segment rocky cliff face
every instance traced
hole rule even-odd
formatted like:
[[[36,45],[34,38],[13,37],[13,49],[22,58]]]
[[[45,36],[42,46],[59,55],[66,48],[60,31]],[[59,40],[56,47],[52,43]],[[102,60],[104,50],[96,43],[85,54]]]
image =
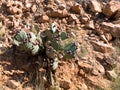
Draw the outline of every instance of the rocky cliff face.
[[[0,81],[2,90],[37,90],[35,89],[42,90],[98,90],[96,89],[105,90],[103,89],[111,90],[117,85],[117,87],[120,87],[119,83],[120,63],[120,1],[118,0],[60,0],[21,0],[1,0],[0,3]],[[59,60],[59,64],[57,69],[54,73],[55,81],[54,86],[48,85],[46,81],[44,70],[40,68],[39,72],[44,72],[36,77],[42,78],[41,79],[40,83],[35,83],[33,84],[29,81],[35,81],[34,76],[34,74],[28,74],[28,72],[34,73],[35,69],[34,65],[30,66],[35,60],[41,58],[41,57],[36,58],[36,57],[32,60],[25,55],[24,52],[18,53],[14,57],[14,52],[12,46],[14,36],[20,29],[24,29],[26,32],[30,32],[30,29],[33,24],[34,27],[33,32],[36,33],[36,30],[41,31],[45,31],[51,22],[55,22],[59,30],[67,32],[70,37],[74,37],[74,39],[77,43],[78,48],[77,51],[77,55],[73,59],[67,60],[65,59]],[[114,81],[118,84],[113,84]],[[114,90],[118,89],[113,89]]]

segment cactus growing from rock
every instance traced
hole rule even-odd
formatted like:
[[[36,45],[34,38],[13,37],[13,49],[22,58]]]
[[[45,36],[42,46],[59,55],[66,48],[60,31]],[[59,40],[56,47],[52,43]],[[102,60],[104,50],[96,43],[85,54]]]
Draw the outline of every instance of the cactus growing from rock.
[[[19,48],[17,49],[22,50],[28,52],[29,52],[33,55],[37,54],[39,52],[41,47],[42,47],[41,44],[42,43],[40,37],[38,39],[39,34],[39,32],[37,37],[33,32],[26,33],[24,30],[21,30],[15,35],[14,40],[14,44]]]
[[[42,50],[44,50],[46,53],[46,57],[52,60],[53,60],[53,65],[55,65],[55,66],[53,66],[55,70],[55,67],[58,66],[56,62],[58,62],[58,58],[59,54],[62,55],[63,58],[73,58],[76,50],[77,48],[75,44],[75,42],[73,38],[68,38],[67,34],[66,32],[62,32],[59,30],[57,28],[55,24],[56,23],[52,23],[49,29],[42,32],[40,32],[36,35],[32,32],[27,33],[23,30],[21,30],[15,35],[14,39],[14,43],[18,49],[19,49],[32,54],[32,55],[36,55],[38,53]]]

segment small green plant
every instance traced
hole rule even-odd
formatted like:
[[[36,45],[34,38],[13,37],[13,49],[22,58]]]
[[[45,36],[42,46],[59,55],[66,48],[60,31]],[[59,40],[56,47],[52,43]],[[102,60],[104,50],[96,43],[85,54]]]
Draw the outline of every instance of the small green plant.
[[[53,78],[51,72],[52,71],[56,70],[56,69],[58,66],[59,55],[61,55],[63,59],[64,58],[73,58],[76,50],[77,49],[77,45],[76,47],[75,42],[73,38],[68,38],[67,34],[66,32],[62,32],[59,30],[57,28],[55,24],[56,23],[53,23],[51,24],[49,29],[42,32],[38,32],[37,34],[32,33],[34,32],[29,32],[27,33],[23,30],[21,30],[17,33],[16,34],[14,37],[14,44],[20,51],[24,51],[31,54],[32,55],[39,55],[39,52],[45,52],[45,57],[46,55],[45,59],[47,56],[47,58],[46,62],[47,60],[49,70],[48,71],[50,72],[48,72],[51,79],[50,78],[50,82],[53,86]]]
[[[41,42],[42,44],[40,37],[39,36],[39,32],[37,36],[32,32],[27,33],[23,30],[22,30],[20,31],[15,35],[14,40],[14,44],[18,47],[19,47],[20,50],[24,50],[24,51],[32,53],[32,55],[34,55],[38,53],[42,47],[41,44],[42,46]]]

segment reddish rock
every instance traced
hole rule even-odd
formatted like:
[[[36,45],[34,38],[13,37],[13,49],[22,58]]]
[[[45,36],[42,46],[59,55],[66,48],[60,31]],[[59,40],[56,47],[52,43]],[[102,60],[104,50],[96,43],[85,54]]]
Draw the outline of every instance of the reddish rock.
[[[85,24],[88,23],[89,19],[90,21],[90,16],[89,18],[88,14],[85,14],[80,18],[81,22]]]
[[[71,86],[70,87],[71,81],[69,80],[59,80],[60,86],[61,87],[65,89],[69,89]]]
[[[14,26],[13,22],[9,21],[7,23],[6,21],[6,25],[9,29],[10,28]]]
[[[0,19],[1,21],[5,19],[5,16],[1,14],[0,15]]]
[[[19,27],[20,23],[19,22],[21,21],[17,20],[15,20],[13,21],[14,27]]]
[[[96,51],[103,53],[110,53],[114,51],[114,48],[108,44],[103,44],[105,43],[99,42],[91,41],[93,46]]]
[[[105,32],[109,33],[114,37],[120,37],[120,24],[116,24],[104,22],[101,24],[101,30]]]
[[[70,14],[69,20],[72,21],[77,20],[78,19],[75,14]]]
[[[98,60],[100,61],[103,60],[104,56],[104,54],[99,52],[94,52],[95,56],[97,59]]]
[[[74,4],[74,1],[72,0],[68,0],[70,1],[66,2],[66,6],[70,6],[68,7],[67,8],[69,11]]]
[[[13,14],[18,14],[22,13],[22,9],[23,7],[21,2],[15,1],[9,1],[8,4],[5,5],[9,8],[7,10],[9,13],[15,15]]]
[[[62,23],[67,23],[67,21],[64,17],[62,20]]]
[[[54,0],[54,2],[58,5],[66,2],[63,0]]]
[[[107,40],[110,41],[112,40],[112,35],[110,33],[106,33],[104,34]]]
[[[31,8],[32,12],[35,12],[37,8],[36,5],[33,5]]]
[[[74,4],[71,8],[72,11],[78,14],[80,14],[83,10],[82,6],[79,4]]]
[[[14,1],[8,1],[7,6],[8,7],[12,6],[14,3]]]
[[[96,0],[90,0],[89,6],[92,12],[102,12],[102,6],[100,1]]]
[[[39,20],[40,23],[48,22],[49,21],[49,17],[46,15],[42,15]]]
[[[101,34],[100,36],[101,40],[102,40],[106,43],[108,44],[108,41],[104,34]]]
[[[93,66],[92,74],[95,75],[99,76],[100,75],[104,75],[105,74],[105,70],[103,66],[97,61],[96,61]]]
[[[84,77],[85,75],[85,73],[83,69],[80,69],[79,72],[80,75]]]
[[[78,63],[79,67],[85,70],[85,72],[91,72],[92,68],[93,68],[92,65],[89,64],[89,63],[81,61],[78,61]]]
[[[118,11],[117,9],[115,16],[114,16],[116,20],[120,18],[120,8]]]
[[[120,24],[120,18],[112,22],[114,24]]]
[[[60,18],[63,18],[68,16],[68,12],[65,8],[64,10],[54,10],[50,12],[46,13],[51,17],[58,18],[56,17]]]
[[[116,60],[109,56],[105,56],[103,60],[104,60],[104,66],[106,70],[110,70],[114,69],[117,65],[117,64]],[[105,65],[105,63],[106,63],[106,64]]]
[[[110,70],[112,71],[106,71],[106,76],[107,74],[108,79],[113,80],[115,80],[117,77],[117,75],[114,70]]]
[[[87,24],[86,22],[86,27],[91,29],[95,29],[94,22],[92,19],[90,22],[89,20]]]
[[[16,14],[18,10],[16,7],[10,7],[8,10],[8,12],[12,14]]]
[[[20,82],[16,82],[15,80],[8,80],[7,84],[10,88],[15,89],[20,85]]]
[[[64,4],[60,4],[59,7],[60,10],[62,10],[66,9],[66,5]]]
[[[109,2],[103,9],[103,15],[104,13],[107,17],[111,17],[119,8],[120,10],[120,2],[119,1],[115,1],[113,0]]]
[[[78,18],[77,18],[75,14],[70,14],[68,21],[71,22],[75,21],[76,24],[79,24],[80,22]]]
[[[6,86],[3,87],[2,90],[11,90],[12,89]],[[0,88],[1,89],[1,88]]]
[[[100,76],[95,76],[97,77],[93,76],[87,76],[87,78],[88,82],[95,86],[96,86],[103,89],[108,88],[110,87],[111,83],[109,80],[107,80]]]

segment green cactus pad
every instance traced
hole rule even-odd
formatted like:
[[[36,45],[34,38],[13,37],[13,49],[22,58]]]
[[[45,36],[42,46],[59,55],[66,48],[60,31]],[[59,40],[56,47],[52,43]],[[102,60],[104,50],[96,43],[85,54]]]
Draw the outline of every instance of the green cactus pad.
[[[18,44],[21,44],[27,37],[27,35],[25,31],[21,30],[22,31],[18,31],[20,32],[16,34],[14,38],[14,44],[18,46],[20,45]]]
[[[67,39],[67,34],[64,32],[62,32],[61,35],[61,40],[63,40]]]
[[[76,50],[76,48],[75,43],[71,42],[73,43],[68,43],[64,48],[64,53],[65,53],[64,57],[67,58],[73,58],[74,57],[74,53]]]
[[[33,48],[33,44],[30,42],[26,43],[25,44],[26,48],[28,48],[30,50],[34,49]]]
[[[13,41],[16,46],[19,46],[21,42],[20,42],[15,39]]]
[[[18,33],[17,34],[15,37],[15,39],[19,41],[20,42],[21,42],[28,37],[27,36],[27,35],[25,31],[22,30]]]
[[[62,46],[56,41],[52,41],[51,44],[51,45],[56,51],[61,50],[62,50]]]
[[[36,46],[33,46],[32,53],[32,55],[34,55],[38,53],[40,49],[38,45],[34,45]]]

